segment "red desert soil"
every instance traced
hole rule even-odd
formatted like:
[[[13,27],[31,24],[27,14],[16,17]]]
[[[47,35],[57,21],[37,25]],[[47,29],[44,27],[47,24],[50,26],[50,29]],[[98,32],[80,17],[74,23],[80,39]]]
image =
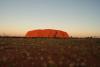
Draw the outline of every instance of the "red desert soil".
[[[81,39],[77,38],[76,39],[74,38],[63,39],[59,38],[33,38],[21,37],[23,38],[19,37],[0,37],[0,67],[100,67],[100,38],[97,39],[95,38],[88,39],[84,38]]]
[[[46,29],[42,30],[36,30],[28,31],[26,35],[26,37],[43,37],[56,38],[69,38],[69,37],[68,33],[60,30],[49,29]]]

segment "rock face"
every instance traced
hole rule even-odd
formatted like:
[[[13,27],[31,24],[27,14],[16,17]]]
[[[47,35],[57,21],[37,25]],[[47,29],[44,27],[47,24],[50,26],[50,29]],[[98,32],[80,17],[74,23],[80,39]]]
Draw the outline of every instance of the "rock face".
[[[26,37],[42,37],[55,38],[69,38],[69,36],[66,32],[58,30],[49,29],[46,29],[42,30],[35,30],[29,31],[26,33]]]

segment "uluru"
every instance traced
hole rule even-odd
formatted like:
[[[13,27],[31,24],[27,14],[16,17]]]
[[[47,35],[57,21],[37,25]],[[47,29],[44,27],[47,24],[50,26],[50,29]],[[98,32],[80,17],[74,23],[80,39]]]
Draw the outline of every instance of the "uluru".
[[[29,31],[26,33],[26,37],[41,37],[54,38],[69,38],[69,36],[67,32],[59,30],[51,29],[36,29],[38,30],[33,30]]]

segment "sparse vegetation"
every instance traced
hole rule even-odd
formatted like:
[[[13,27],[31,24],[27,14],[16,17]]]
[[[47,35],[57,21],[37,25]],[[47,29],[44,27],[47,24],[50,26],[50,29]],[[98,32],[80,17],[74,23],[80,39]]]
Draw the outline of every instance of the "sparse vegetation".
[[[100,67],[100,39],[98,38],[73,38],[65,39],[49,38],[33,38],[17,37],[0,37],[0,67]]]

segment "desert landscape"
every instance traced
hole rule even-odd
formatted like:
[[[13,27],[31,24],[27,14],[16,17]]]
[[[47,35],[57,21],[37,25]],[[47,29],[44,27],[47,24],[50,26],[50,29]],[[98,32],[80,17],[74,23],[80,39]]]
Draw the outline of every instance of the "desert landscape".
[[[0,67],[100,67],[100,0],[0,0]]]
[[[0,37],[0,67],[100,67],[100,38],[71,38],[67,39],[53,38],[37,38],[21,37]]]

